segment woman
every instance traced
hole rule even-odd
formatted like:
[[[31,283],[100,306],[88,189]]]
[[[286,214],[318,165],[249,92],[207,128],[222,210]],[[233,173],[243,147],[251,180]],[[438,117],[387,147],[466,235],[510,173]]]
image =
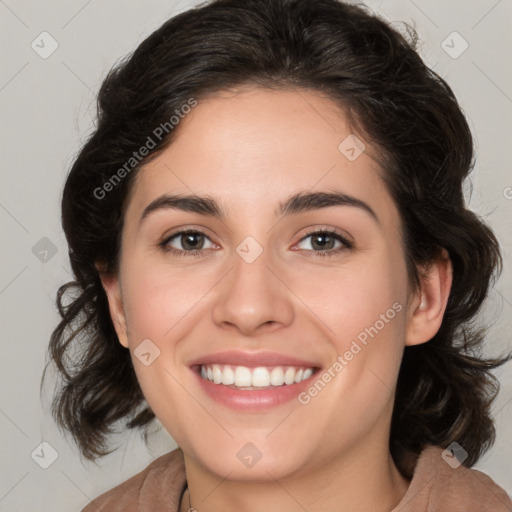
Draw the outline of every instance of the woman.
[[[141,429],[157,417],[180,447],[156,460],[141,473],[90,503],[84,510],[127,511],[327,510],[398,511],[512,510],[510,499],[488,476],[470,468],[493,443],[495,432],[489,409],[499,386],[490,371],[512,358],[483,359],[475,355],[485,337],[472,323],[501,264],[500,249],[492,231],[464,205],[462,185],[474,162],[469,127],[449,86],[424,64],[416,52],[413,31],[406,37],[364,9],[332,0],[217,0],[169,19],[107,76],[99,92],[98,127],[78,156],[67,179],[62,200],[63,223],[76,280],[60,288],[57,300],[63,320],[51,336],[50,354],[65,381],[53,404],[56,420],[74,436],[84,456],[92,460],[108,453],[107,436],[117,422]],[[66,291],[79,292],[69,304],[63,305]]]

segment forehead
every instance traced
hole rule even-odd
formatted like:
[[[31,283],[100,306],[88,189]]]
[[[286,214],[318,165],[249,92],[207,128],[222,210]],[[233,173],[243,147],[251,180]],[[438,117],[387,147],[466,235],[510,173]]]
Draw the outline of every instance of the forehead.
[[[352,133],[342,109],[329,99],[309,90],[271,90],[259,88],[240,91],[225,91],[200,100],[194,108],[180,120],[175,139],[159,156],[141,168],[137,175],[127,215],[139,215],[152,200],[164,193],[208,195],[220,199],[227,212],[234,215],[275,213],[277,205],[292,194],[302,191],[338,190],[369,203],[392,223],[397,214],[394,204],[386,190],[381,176],[383,172],[376,160],[375,150],[365,142],[366,149],[357,156],[361,148],[357,144],[364,141],[361,136]],[[347,153],[353,145],[355,151]]]

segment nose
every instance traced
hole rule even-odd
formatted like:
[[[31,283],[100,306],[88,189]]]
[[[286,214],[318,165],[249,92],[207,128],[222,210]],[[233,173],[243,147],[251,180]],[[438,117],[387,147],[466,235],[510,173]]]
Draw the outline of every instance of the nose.
[[[240,335],[253,336],[261,332],[270,332],[291,324],[294,316],[293,294],[287,286],[284,278],[270,261],[265,250],[258,258],[250,264],[236,253],[233,257],[233,268],[219,284],[218,292],[212,314],[214,323],[224,329],[237,330]]]

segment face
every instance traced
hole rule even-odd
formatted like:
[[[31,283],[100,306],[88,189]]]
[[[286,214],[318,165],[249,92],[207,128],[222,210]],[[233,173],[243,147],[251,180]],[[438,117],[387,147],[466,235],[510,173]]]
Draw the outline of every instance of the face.
[[[237,92],[226,92],[202,100],[180,123],[175,141],[159,156],[140,170],[125,214],[119,275],[103,280],[120,343],[129,348],[140,385],[150,407],[190,460],[218,475],[247,480],[279,478],[330,464],[351,452],[387,444],[396,381],[404,345],[426,341],[432,333],[414,321],[429,302],[409,293],[398,211],[384,185],[373,148],[368,144],[361,154],[342,112],[330,100],[308,91],[270,91],[256,88]],[[207,202],[171,200],[175,196],[199,196]]]

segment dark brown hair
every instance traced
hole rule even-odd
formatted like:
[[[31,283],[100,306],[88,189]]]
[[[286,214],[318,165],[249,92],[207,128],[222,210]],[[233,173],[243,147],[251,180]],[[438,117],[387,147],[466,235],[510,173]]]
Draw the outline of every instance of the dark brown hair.
[[[272,88],[309,89],[328,96],[346,112],[351,123],[377,151],[387,185],[400,211],[405,256],[412,289],[419,285],[417,265],[433,261],[445,247],[453,263],[453,284],[441,328],[430,342],[405,349],[400,370],[391,427],[390,450],[399,468],[405,452],[419,453],[428,442],[444,447],[455,440],[470,454],[464,464],[469,467],[491,446],[496,435],[489,409],[500,386],[490,371],[512,358],[484,359],[480,355],[485,330],[476,327],[475,318],[502,264],[498,242],[489,227],[465,206],[462,184],[473,166],[473,143],[469,127],[452,91],[445,81],[425,65],[416,51],[416,32],[405,24],[403,34],[363,7],[330,0],[216,0],[174,16],[142,42],[132,55],[116,65],[104,80],[98,95],[97,127],[79,153],[69,173],[62,195],[62,221],[75,280],[59,287],[57,304],[62,320],[51,336],[48,355],[59,370],[60,382],[51,411],[60,426],[70,431],[85,457],[93,459],[109,453],[107,439],[117,423],[129,428],[147,427],[154,416],[144,399],[127,350],[120,345],[110,317],[107,299],[94,263],[105,262],[107,271],[117,273],[123,217],[137,170],[171,143],[180,124],[170,129],[168,120],[193,98],[200,100],[209,94],[245,85]],[[151,136],[156,146],[130,170],[126,164]],[[169,127],[161,139],[154,135],[158,125]]]

